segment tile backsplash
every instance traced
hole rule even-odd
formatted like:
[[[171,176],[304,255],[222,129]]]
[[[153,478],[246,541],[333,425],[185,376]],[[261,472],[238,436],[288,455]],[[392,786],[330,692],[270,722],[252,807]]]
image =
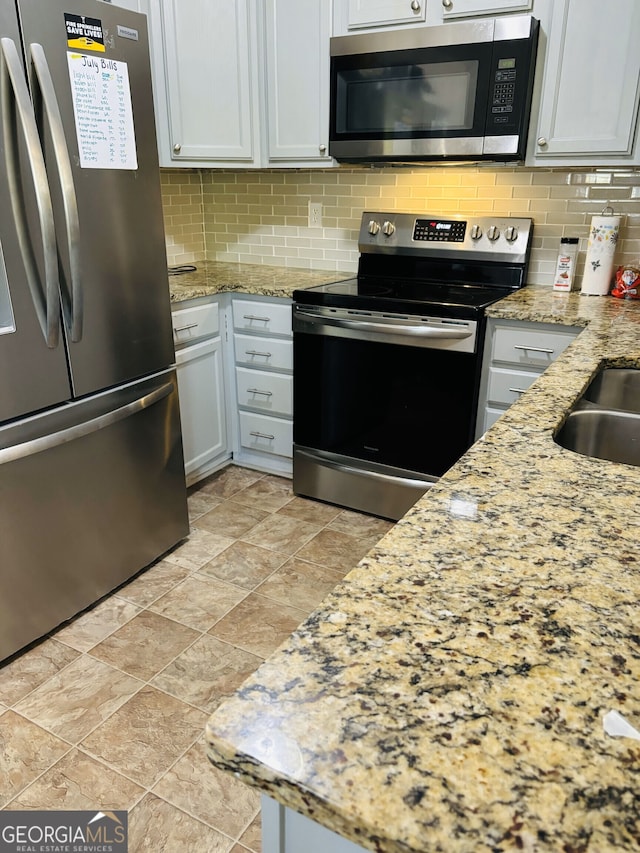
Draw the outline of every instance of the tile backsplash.
[[[607,203],[623,216],[615,264],[640,260],[640,170],[592,169],[571,170],[481,166],[408,168],[404,167],[346,168],[319,170],[161,170],[161,179],[169,264],[215,260],[353,272],[357,267],[357,238],[362,210],[398,210],[435,215],[467,215],[530,216],[534,221],[533,247],[528,282],[551,286],[560,237],[580,237],[577,283],[582,275],[591,216],[600,213]],[[309,227],[308,208],[310,201],[322,204],[322,227]]]

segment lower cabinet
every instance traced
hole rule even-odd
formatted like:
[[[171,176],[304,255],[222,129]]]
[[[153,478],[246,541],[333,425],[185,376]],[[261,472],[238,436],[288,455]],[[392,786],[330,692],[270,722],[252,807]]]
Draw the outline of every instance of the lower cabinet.
[[[322,853],[365,853],[364,848],[348,840],[323,826],[285,806],[281,805],[263,793],[261,800],[262,808],[262,850],[266,853]]]
[[[476,431],[476,438],[480,437],[530,386],[576,337],[582,329],[561,325],[504,320],[490,318],[487,325]]]

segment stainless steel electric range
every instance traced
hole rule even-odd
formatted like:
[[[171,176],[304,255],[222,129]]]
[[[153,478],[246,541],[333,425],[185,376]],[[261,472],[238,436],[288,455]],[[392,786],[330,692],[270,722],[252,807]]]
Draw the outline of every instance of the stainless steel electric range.
[[[441,218],[402,213],[364,212],[359,237],[358,277],[294,292],[293,328],[294,350],[294,434],[293,487],[294,493],[397,520],[473,443],[484,339],[486,307],[525,285],[533,227],[529,218]]]

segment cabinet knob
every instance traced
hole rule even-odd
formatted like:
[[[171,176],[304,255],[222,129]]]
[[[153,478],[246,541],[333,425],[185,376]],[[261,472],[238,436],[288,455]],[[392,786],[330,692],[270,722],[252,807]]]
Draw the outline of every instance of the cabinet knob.
[[[542,147],[546,147],[548,143],[546,138],[541,136],[537,140],[537,142],[538,146]]]
[[[410,2],[410,7],[413,12],[420,12],[421,8],[421,3],[416,0],[412,0],[411,4]]]
[[[176,143],[173,145],[173,149],[174,153],[178,153],[177,154],[181,152],[181,145],[180,143]]]
[[[325,154],[327,150],[327,146],[325,144],[321,144],[319,147],[319,151],[321,154]]]
[[[453,0],[442,0],[442,4],[445,9],[451,9],[453,5]]]

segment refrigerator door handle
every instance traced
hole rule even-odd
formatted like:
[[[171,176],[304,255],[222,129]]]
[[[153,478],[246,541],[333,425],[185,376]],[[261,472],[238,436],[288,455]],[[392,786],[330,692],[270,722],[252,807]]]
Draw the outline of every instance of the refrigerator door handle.
[[[3,136],[9,191],[19,246],[35,311],[48,347],[53,349],[59,344],[60,304],[57,249],[52,205],[45,164],[32,105],[21,59],[17,47],[12,39],[4,37],[0,41],[0,80],[2,108]],[[20,164],[18,152],[18,126],[17,114],[25,141],[30,172],[34,187],[44,256],[44,288],[41,281],[27,222],[27,215],[20,180]]]
[[[40,93],[48,119],[63,202],[70,271],[70,334],[72,342],[79,342],[82,338],[83,306],[82,282],[80,272],[80,230],[77,200],[70,159],[65,137],[63,123],[52,78],[43,47],[38,43],[31,43],[30,48],[31,61]]]
[[[99,416],[59,431],[12,446],[0,450],[0,465],[40,453],[61,445],[78,439],[98,431],[149,408],[171,394],[175,388],[174,382],[170,381],[165,383],[158,388],[127,404]]]

